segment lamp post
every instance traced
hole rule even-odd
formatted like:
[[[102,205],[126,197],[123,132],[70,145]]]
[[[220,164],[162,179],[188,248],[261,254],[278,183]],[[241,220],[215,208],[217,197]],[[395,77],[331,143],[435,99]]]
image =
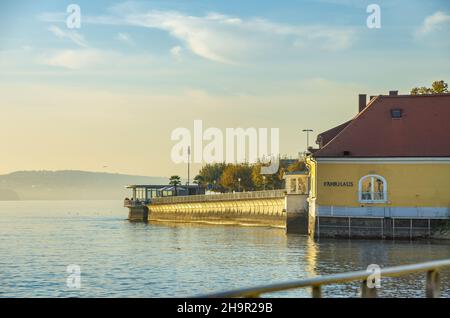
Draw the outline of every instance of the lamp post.
[[[241,192],[240,188],[241,190],[241,178],[238,178],[238,182],[239,186],[238,188],[238,192]]]
[[[303,129],[302,132],[306,132],[307,140],[306,146],[306,150],[308,150],[309,146],[309,133],[314,131],[311,129]]]
[[[263,188],[265,192],[266,189],[266,176],[263,176]]]
[[[187,194],[189,197],[189,185],[190,179],[189,181],[190,177],[190,146],[188,146],[187,152],[188,158],[187,157],[188,161],[187,169],[188,167],[187,176]]]

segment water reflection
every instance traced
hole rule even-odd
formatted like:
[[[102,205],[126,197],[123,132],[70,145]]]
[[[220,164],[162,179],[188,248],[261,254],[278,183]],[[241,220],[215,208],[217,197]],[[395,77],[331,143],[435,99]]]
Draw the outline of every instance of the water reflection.
[[[306,251],[306,259],[307,263],[306,272],[307,272],[309,277],[313,277],[317,276],[316,268],[317,266],[317,261],[318,247],[315,241],[311,238],[307,238]]]
[[[326,240],[315,241],[305,236],[287,235],[283,229],[259,227],[246,227],[175,223],[131,223],[125,220],[126,211],[120,208],[121,202],[110,201],[78,202],[28,202],[0,203],[0,280],[2,284],[1,297],[141,297],[188,296],[231,289],[364,269],[370,264],[378,264],[383,267],[439,259],[450,258],[450,243],[418,242]],[[382,279],[381,296],[423,297],[424,293],[424,276],[413,275],[399,279]],[[79,264],[82,269],[82,289],[70,290],[65,286],[66,268],[68,264]],[[354,297],[358,295],[359,285],[356,283],[324,287],[324,295],[336,297]],[[273,296],[310,297],[310,290],[295,290]],[[450,297],[450,279],[448,271],[442,275],[443,296]]]

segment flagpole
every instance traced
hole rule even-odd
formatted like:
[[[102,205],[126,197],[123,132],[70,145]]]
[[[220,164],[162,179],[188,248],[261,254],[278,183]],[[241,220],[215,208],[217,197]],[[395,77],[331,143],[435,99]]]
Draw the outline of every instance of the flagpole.
[[[187,186],[187,195],[189,195],[189,190],[190,174],[190,146],[188,146],[188,171]]]

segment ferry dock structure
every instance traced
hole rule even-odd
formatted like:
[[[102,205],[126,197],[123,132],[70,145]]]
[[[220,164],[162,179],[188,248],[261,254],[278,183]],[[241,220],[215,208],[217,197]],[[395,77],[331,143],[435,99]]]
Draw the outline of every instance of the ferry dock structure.
[[[168,196],[146,185],[132,185],[133,197],[124,204],[130,209],[129,220],[192,222],[273,226],[286,228],[288,233],[296,233],[318,237],[401,239],[429,238],[450,239],[450,126],[448,120],[450,116],[450,94],[418,95],[399,95],[397,91],[390,91],[388,95],[371,96],[368,102],[365,93],[358,96],[358,112],[353,118],[344,123],[319,134],[317,139],[318,149],[310,148],[308,153],[299,159],[305,163],[307,170],[285,175],[285,189],[262,191],[215,194],[208,195],[202,194],[191,195],[191,189],[186,190],[186,195]]]
[[[124,201],[124,206],[129,208],[129,221],[158,221],[203,223],[227,225],[266,226],[286,228],[293,232],[304,233],[308,232],[308,215],[306,205],[306,193],[297,192],[287,194],[284,189],[259,191],[179,196],[161,196],[151,197],[156,186],[150,185],[129,185],[129,189],[136,189],[136,194],[148,192],[147,199],[138,196]]]

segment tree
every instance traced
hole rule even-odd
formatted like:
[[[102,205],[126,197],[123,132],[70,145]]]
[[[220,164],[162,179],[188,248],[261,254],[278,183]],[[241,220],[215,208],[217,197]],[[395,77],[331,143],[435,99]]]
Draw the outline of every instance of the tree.
[[[433,82],[432,87],[433,91],[437,94],[446,93],[448,93],[448,84],[442,80],[438,81]]]
[[[199,176],[201,176],[203,180],[203,185],[208,186],[214,185],[215,189],[214,190],[218,189],[216,188],[221,178],[226,165],[225,163],[214,163],[212,164],[207,164],[201,168],[199,172]]]
[[[304,161],[299,160],[295,162],[288,165],[287,170],[289,172],[293,172],[304,171],[306,170],[306,166]]]
[[[247,164],[230,164],[226,166],[220,179],[220,185],[229,191],[245,191],[254,190],[254,185],[252,181],[252,167]]]
[[[411,95],[417,95],[432,94],[436,94],[449,93],[448,88],[448,84],[442,80],[438,81],[434,81],[432,84],[431,88],[425,87],[426,86],[418,87],[414,87],[411,91]]]
[[[278,172],[272,175],[260,175],[262,164],[261,160],[254,164],[242,163],[244,164],[229,164],[221,163],[207,164],[202,167],[195,179],[194,183],[201,184],[208,187],[213,186],[213,191],[217,191],[221,192],[242,190],[249,191],[268,189],[284,189],[284,174],[288,169],[304,170],[304,163],[298,163],[297,160],[287,159],[280,159]],[[294,166],[289,168],[289,164]]]
[[[204,177],[201,175],[196,175],[194,178],[193,182],[199,186],[203,186],[205,184]]]
[[[196,175],[194,178],[193,183],[197,185],[197,193],[195,194],[198,194],[199,190],[200,186],[201,187],[203,188],[205,184],[203,176],[199,175]]]
[[[178,187],[181,183],[181,179],[180,176],[176,175],[172,175],[169,180],[169,185],[175,186],[174,187],[175,196],[177,196],[178,195],[177,190],[177,185]]]
[[[261,190],[265,188],[267,189],[267,175],[265,179],[264,176],[260,174],[261,170],[261,164],[259,163],[257,164],[255,164],[252,168],[252,181],[256,190]]]
[[[252,166],[252,181],[254,185],[255,190],[274,189],[279,189],[283,187],[283,175],[280,174],[281,169],[278,173],[275,174],[263,175],[259,172],[261,172],[261,166],[263,166],[259,163]]]

